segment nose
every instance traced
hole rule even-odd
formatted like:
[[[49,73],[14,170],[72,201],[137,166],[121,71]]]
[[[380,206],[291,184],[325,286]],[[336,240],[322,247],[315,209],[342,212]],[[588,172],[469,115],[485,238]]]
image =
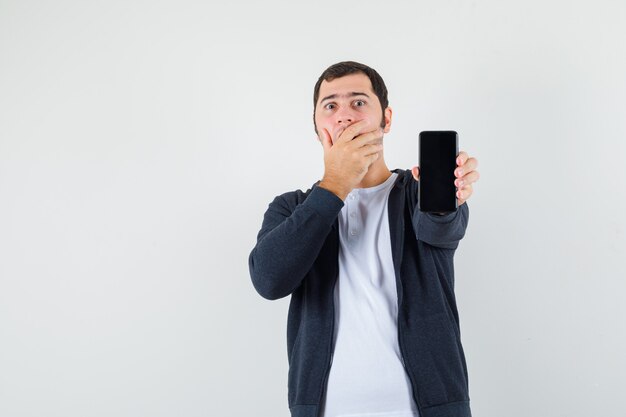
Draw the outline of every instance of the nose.
[[[356,120],[355,115],[350,109],[344,109],[346,108],[339,110],[336,114],[336,122],[337,124],[342,126],[346,126],[351,124]]]
[[[347,115],[345,117],[341,117],[337,119],[337,123],[342,125],[344,124],[348,125],[352,123],[354,119],[351,116]]]

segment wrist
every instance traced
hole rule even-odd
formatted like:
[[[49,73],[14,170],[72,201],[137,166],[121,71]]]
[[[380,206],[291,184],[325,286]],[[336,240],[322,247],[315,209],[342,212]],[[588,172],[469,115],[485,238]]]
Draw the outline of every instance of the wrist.
[[[342,200],[345,201],[350,190],[347,190],[346,187],[343,187],[331,181],[326,180],[322,179],[318,186],[327,190],[333,193]]]

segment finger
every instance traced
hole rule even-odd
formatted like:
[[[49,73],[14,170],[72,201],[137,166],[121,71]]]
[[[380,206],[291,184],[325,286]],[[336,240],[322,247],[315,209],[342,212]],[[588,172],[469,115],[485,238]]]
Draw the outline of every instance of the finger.
[[[465,151],[461,151],[458,155],[456,160],[457,166],[463,166],[467,160],[468,159],[468,155]]]
[[[367,131],[367,127],[368,127],[370,123],[368,119],[364,119],[356,122],[349,126],[336,138],[335,143],[342,143],[349,142],[357,136],[362,132]]]
[[[359,148],[356,152],[356,153],[363,157],[371,155],[375,153],[379,153],[383,148],[383,144],[369,144]]]
[[[463,165],[457,167],[454,171],[454,176],[458,178],[462,178],[466,174],[474,170],[478,165],[478,160],[475,158],[466,158],[463,163]],[[457,159],[457,163],[458,165],[459,159],[463,159],[460,155]]]
[[[458,205],[462,204],[470,198],[473,192],[473,188],[471,184],[470,184],[457,191],[456,195],[458,200]]]
[[[462,167],[464,173],[466,174],[476,169],[478,165],[478,162],[476,158],[471,157],[466,160]]]
[[[330,135],[326,129],[322,128],[319,133],[319,137],[325,152],[329,150],[333,145],[332,146],[332,141]]]
[[[368,144],[377,144],[381,143],[384,135],[382,128],[378,127],[375,130],[363,133],[358,136],[351,142],[351,146],[358,148],[364,146]]]
[[[380,155],[380,153],[374,153],[367,157],[368,159],[368,167],[378,159]]]
[[[472,171],[459,178],[458,178],[454,181],[455,185],[456,186],[460,188],[467,184],[471,184],[475,182],[479,179],[479,172],[477,171]]]
[[[419,181],[419,167],[416,166],[412,168],[412,170],[413,178],[417,181]]]

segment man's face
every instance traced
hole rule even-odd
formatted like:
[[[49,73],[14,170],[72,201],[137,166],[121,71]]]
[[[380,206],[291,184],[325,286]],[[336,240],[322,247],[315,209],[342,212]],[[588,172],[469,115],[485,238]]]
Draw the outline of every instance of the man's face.
[[[368,132],[382,126],[385,133],[389,132],[391,121],[391,108],[385,109],[385,116],[383,121],[381,104],[373,90],[369,78],[364,73],[355,73],[329,81],[324,80],[320,85],[319,96],[315,111],[315,121],[319,137],[322,129],[326,129],[334,143],[346,127],[362,120],[369,120]]]

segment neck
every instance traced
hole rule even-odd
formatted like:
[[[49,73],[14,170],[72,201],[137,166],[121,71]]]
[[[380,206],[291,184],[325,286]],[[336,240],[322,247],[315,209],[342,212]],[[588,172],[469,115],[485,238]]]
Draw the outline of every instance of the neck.
[[[381,157],[377,160],[369,167],[368,171],[356,188],[366,188],[373,187],[382,183],[388,179],[391,173],[387,166],[381,152]]]

